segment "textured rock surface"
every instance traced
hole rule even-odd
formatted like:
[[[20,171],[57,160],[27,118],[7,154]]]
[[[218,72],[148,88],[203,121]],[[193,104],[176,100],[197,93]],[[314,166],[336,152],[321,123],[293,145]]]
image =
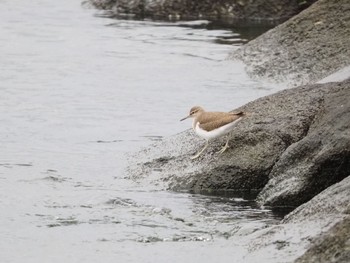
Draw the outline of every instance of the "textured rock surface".
[[[328,231],[320,236],[308,250],[305,254],[295,261],[297,263],[331,263],[335,262],[340,263],[346,263],[350,262],[350,216],[338,223]]]
[[[350,50],[349,46],[350,26],[350,1],[346,0],[319,0],[310,7],[294,17],[257,38],[230,55],[230,59],[238,59],[243,61],[246,65],[247,72],[252,76],[256,78],[263,78],[272,79],[278,82],[288,82],[288,85],[294,86],[314,82],[350,64]]]
[[[284,21],[302,10],[315,0],[302,2],[297,0],[283,0],[279,1],[269,0],[207,0],[200,1],[194,0],[151,0],[147,1],[141,0],[89,0],[95,7],[105,9],[111,9],[116,15],[129,14],[133,14],[139,17],[149,17],[161,19],[201,19],[216,20],[220,19],[233,20],[247,20],[260,22],[263,21]]]

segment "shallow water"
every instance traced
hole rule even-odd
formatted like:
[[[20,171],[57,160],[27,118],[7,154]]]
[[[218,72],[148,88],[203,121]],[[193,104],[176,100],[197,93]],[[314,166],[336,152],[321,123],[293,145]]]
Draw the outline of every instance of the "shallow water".
[[[225,262],[242,259],[246,251],[238,237],[276,222],[276,216],[269,211],[256,208],[253,202],[234,197],[215,197],[168,192],[153,186],[131,181],[125,176],[126,154],[150,143],[189,128],[190,123],[180,123],[179,119],[185,116],[192,105],[199,104],[208,109],[228,111],[258,97],[272,93],[279,88],[255,82],[245,75],[242,64],[224,60],[230,51],[245,42],[238,33],[222,29],[208,30],[185,23],[167,23],[144,21],[115,20],[95,15],[97,11],[82,8],[80,1],[64,0],[57,1],[43,0],[24,1],[16,0],[0,1],[0,44],[1,48],[0,71],[0,147],[0,187],[1,221],[0,262],[116,262],[179,262]]]

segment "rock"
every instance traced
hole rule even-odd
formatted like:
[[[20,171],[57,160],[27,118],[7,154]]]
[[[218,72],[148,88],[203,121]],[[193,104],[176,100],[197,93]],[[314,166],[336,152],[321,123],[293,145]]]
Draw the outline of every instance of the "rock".
[[[335,262],[340,263],[346,263],[350,262],[350,217],[348,217],[342,221],[338,223],[325,233],[320,236],[314,243],[306,252],[306,253],[295,261],[295,263],[331,263]]]
[[[296,224],[302,224],[306,222],[313,222],[314,225],[317,222],[323,222],[324,226],[331,224],[335,224],[339,220],[349,216],[350,214],[350,197],[349,193],[350,187],[350,174],[339,182],[329,187],[314,197],[309,201],[300,206],[290,213],[282,220],[282,224],[287,224],[291,223]],[[322,227],[318,225],[314,227]]]
[[[303,224],[312,228],[317,228],[316,233],[320,233],[316,236],[308,236],[308,239],[312,241],[304,255],[295,261],[298,263],[307,262],[328,262],[350,262],[350,203],[350,176],[347,176],[345,179],[333,185],[325,190],[308,202],[299,207],[285,218],[282,222],[284,224]]]
[[[248,43],[232,53],[228,58],[242,60],[246,65],[246,69],[251,77],[265,79],[288,83],[289,86],[297,86],[302,84],[313,83],[350,64],[350,50],[349,46],[350,26],[350,2],[346,0],[319,0],[310,7],[289,20]]]
[[[292,205],[297,206],[307,201],[324,189],[346,177],[350,174],[350,86],[345,84],[339,92],[325,94],[322,106],[319,111],[315,116],[305,137],[289,146],[280,157],[274,166],[270,174],[270,180],[259,195],[258,199],[260,203],[273,206],[287,206]]]
[[[339,83],[333,83],[309,85],[287,90],[253,101],[236,110],[246,111],[250,114],[236,126],[230,142],[232,147],[221,155],[216,154],[225,141],[224,137],[212,143],[205,153],[197,160],[190,160],[190,156],[203,147],[204,141],[200,139],[190,130],[166,139],[151,146],[132,157],[137,163],[131,164],[129,170],[130,177],[136,180],[148,180],[153,185],[177,191],[212,192],[240,191],[244,190],[256,193],[262,190],[259,196],[260,203],[270,205],[296,206],[307,201],[327,187],[341,180],[350,173],[349,152],[350,138],[349,134],[350,92],[350,80]]]
[[[325,78],[324,78],[317,82],[318,83],[338,82],[344,81],[346,79],[350,77],[350,65],[337,71],[333,73]]]
[[[185,20],[207,19],[208,20],[222,20],[231,23],[244,21],[245,23],[249,22],[263,23],[279,23],[286,20],[310,5],[314,0],[302,2],[295,0],[283,0],[279,1],[267,0],[225,0],[207,1],[185,0],[154,0],[150,1],[138,0],[89,0],[88,2],[97,8],[106,9],[111,9],[116,16],[128,14],[132,14],[139,18],[147,18]]]
[[[348,262],[349,255],[350,213],[350,175],[348,177],[326,189],[309,201],[296,209],[284,218],[280,224],[275,226],[260,230],[254,233],[249,237],[250,243],[250,249],[245,262],[256,262],[257,257],[264,262],[295,262],[299,263],[304,262]]]

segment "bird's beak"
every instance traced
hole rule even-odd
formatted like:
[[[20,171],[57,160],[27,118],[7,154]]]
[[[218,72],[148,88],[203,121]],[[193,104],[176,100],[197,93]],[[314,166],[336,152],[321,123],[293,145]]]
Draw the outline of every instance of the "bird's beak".
[[[190,117],[190,115],[188,115],[188,116],[180,120],[181,121],[182,121]]]

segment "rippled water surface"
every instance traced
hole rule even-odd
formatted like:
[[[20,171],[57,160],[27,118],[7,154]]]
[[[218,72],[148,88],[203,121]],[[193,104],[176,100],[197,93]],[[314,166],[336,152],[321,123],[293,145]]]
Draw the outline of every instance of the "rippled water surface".
[[[271,211],[258,209],[253,202],[234,197],[215,197],[168,192],[151,185],[145,185],[129,180],[125,175],[126,153],[135,151],[141,147],[189,128],[189,123],[180,123],[179,119],[185,116],[192,105],[199,104],[210,110],[228,111],[258,97],[272,93],[277,89],[250,80],[239,63],[224,60],[228,53],[246,41],[236,32],[225,30],[210,30],[185,23],[170,23],[118,20],[96,16],[96,11],[82,8],[79,0],[35,0],[31,1],[3,0],[0,4],[0,120],[0,202],[1,206],[0,243],[0,262],[232,262],[243,258],[246,251],[241,237],[276,221]],[[207,23],[200,20],[197,24]]]

